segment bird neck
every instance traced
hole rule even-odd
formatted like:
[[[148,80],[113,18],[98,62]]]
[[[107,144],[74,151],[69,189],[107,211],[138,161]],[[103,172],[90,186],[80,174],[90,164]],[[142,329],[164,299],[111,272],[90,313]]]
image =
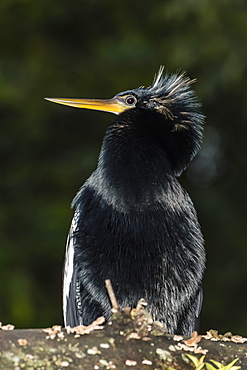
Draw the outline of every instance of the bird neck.
[[[154,203],[162,197],[166,188],[175,178],[170,163],[164,150],[160,142],[160,136],[155,127],[150,127],[145,120],[141,120],[142,114],[137,112],[131,115],[131,122],[128,115],[122,115],[121,119],[115,121],[109,128],[104,139],[100,155],[97,169],[93,176],[93,182],[97,189],[110,203],[114,202],[116,205],[131,208],[136,207],[140,209]]]

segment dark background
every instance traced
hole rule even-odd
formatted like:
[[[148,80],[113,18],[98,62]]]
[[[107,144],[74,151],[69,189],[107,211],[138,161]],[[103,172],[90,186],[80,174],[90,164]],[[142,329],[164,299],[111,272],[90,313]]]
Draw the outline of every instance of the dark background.
[[[204,144],[200,154],[181,178],[182,184],[190,194],[196,206],[206,242],[208,263],[204,281],[204,302],[202,314],[202,331],[216,327],[221,333],[229,331],[247,336],[247,229],[246,225],[247,95],[247,6],[245,0],[188,0],[148,1],[52,0],[2,0],[0,6],[0,158],[1,164],[0,221],[0,321],[14,324],[18,327],[40,327],[62,322],[61,303],[61,274],[66,238],[72,215],[70,203],[77,190],[95,168],[103,136],[107,126],[114,118],[111,114],[64,107],[45,101],[43,97],[71,97],[108,98],[125,89],[151,84],[160,64],[164,64],[167,71],[186,70],[190,78],[198,78],[194,86],[203,105],[203,111],[207,117]]]

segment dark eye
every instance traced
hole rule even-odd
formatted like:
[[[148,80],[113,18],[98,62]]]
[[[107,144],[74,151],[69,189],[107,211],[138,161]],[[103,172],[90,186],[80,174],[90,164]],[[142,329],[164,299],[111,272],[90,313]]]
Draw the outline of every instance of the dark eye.
[[[134,96],[129,95],[129,96],[126,97],[125,101],[128,105],[132,105],[136,104],[137,100]]]

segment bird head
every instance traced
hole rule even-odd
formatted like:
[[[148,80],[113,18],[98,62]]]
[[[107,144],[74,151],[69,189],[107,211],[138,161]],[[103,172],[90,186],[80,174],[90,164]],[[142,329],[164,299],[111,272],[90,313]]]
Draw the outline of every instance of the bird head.
[[[194,92],[190,87],[196,80],[191,80],[185,73],[173,74],[163,74],[164,67],[161,66],[151,86],[147,87],[141,87],[129,90],[119,93],[112,98],[104,100],[100,99],[49,98],[45,99],[60,104],[75,107],[109,112],[120,116],[116,121],[121,121],[121,115],[136,115],[137,111],[142,113],[143,123],[148,116],[148,124],[155,127],[155,122],[160,125],[161,130],[153,129],[156,130],[156,138],[160,135],[164,138],[167,153],[173,167],[176,177],[183,171],[198,152],[202,139],[202,129],[204,117],[200,112],[201,105],[198,101]],[[132,123],[130,117],[128,122]]]

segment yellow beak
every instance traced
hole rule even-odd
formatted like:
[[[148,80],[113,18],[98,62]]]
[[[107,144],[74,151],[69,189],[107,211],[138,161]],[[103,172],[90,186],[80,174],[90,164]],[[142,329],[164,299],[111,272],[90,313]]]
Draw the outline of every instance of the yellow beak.
[[[81,99],[59,98],[45,98],[46,100],[60,104],[74,107],[78,108],[82,108],[95,110],[104,111],[116,114],[118,114],[124,111],[129,108],[117,98],[107,99],[108,100],[94,99]]]

